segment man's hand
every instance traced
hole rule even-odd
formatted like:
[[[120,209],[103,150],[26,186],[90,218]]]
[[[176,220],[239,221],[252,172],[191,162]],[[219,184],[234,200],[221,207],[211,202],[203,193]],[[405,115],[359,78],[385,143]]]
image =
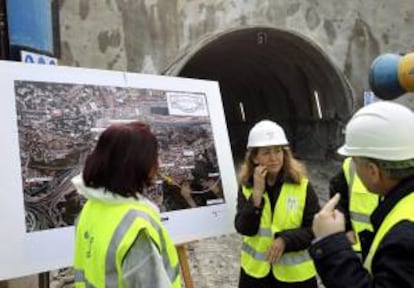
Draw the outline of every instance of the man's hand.
[[[337,193],[334,197],[330,199],[320,211],[315,215],[312,228],[314,233],[317,238],[321,238],[326,236],[340,232],[345,231],[345,219],[343,214],[337,210],[335,208],[338,203],[341,195]]]
[[[192,191],[190,185],[187,181],[184,181],[181,185],[181,187],[180,192],[183,197],[183,198],[187,199],[192,197],[191,194]]]
[[[355,232],[351,230],[351,231],[346,232],[346,236],[351,244],[352,245],[356,244],[357,242],[357,240]]]
[[[181,187],[180,192],[182,196],[187,202],[189,206],[193,208],[196,207],[197,207],[197,205],[192,196],[192,191],[190,185],[190,183],[186,181],[184,181],[181,185]]]
[[[266,260],[272,263],[273,264],[277,262],[283,254],[286,246],[285,242],[282,237],[277,237],[277,238],[273,240],[272,244],[267,252],[266,256]]]

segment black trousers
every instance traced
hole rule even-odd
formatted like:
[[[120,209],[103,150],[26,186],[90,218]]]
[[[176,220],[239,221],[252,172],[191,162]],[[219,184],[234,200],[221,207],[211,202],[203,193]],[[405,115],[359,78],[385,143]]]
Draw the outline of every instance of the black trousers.
[[[314,277],[302,282],[296,282],[292,283],[282,282],[274,278],[272,271],[271,270],[266,277],[262,278],[255,278],[250,276],[245,273],[243,269],[241,269],[239,281],[239,288],[317,288],[317,281],[316,277]]]

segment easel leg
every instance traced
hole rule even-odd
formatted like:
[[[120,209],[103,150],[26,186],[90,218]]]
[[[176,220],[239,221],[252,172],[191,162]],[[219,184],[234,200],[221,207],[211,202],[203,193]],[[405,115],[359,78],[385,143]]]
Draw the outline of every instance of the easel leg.
[[[50,286],[50,276],[49,272],[45,272],[38,274],[38,278],[39,288],[49,288]]]
[[[177,248],[178,256],[184,282],[186,288],[194,288],[193,282],[190,271],[189,265],[186,248],[186,245],[179,245],[175,248]]]

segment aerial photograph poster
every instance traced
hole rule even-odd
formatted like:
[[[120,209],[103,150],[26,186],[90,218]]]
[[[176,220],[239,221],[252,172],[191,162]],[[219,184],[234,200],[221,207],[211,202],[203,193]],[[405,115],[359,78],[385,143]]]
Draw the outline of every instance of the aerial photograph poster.
[[[22,177],[27,232],[63,227],[73,224],[85,200],[76,191],[70,180],[81,171],[84,161],[95,145],[99,135],[106,127],[117,122],[138,120],[148,123],[159,141],[160,149],[160,173],[155,185],[147,192],[162,212],[225,203],[210,120],[204,94],[172,91],[58,83],[25,81],[14,81]]]

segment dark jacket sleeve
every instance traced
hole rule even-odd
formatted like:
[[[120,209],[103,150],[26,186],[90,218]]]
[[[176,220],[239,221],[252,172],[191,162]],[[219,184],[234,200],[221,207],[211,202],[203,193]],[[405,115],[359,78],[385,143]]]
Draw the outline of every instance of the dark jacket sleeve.
[[[349,210],[349,195],[348,186],[343,170],[341,169],[336,175],[331,178],[329,188],[330,198],[331,198],[337,193],[339,193],[341,197],[337,208],[340,211],[344,214],[345,218],[346,231],[350,231],[353,230],[352,227]]]
[[[305,205],[302,222],[302,226],[299,228],[288,230],[286,230],[276,234],[275,237],[279,236],[283,238],[286,244],[285,251],[286,252],[298,251],[306,249],[309,247],[311,242],[314,237],[312,230],[312,224],[314,216],[320,209],[319,202],[315,192],[312,186],[309,181],[307,188],[307,193]]]
[[[260,221],[264,204],[263,198],[260,207],[255,207],[251,198],[247,199],[242,192],[241,186],[238,192],[237,205],[237,209],[235,219],[235,228],[237,232],[243,235],[248,236],[252,236],[256,235],[259,229],[260,225]]]
[[[357,288],[381,288],[414,287],[414,260],[414,222],[403,221],[392,228],[384,238],[374,257],[372,267],[372,275],[364,269],[361,261],[353,251],[344,233],[339,233],[329,236],[318,241],[311,246],[309,250],[310,254],[314,261],[318,273],[322,281],[326,287],[346,288],[350,287]]]

